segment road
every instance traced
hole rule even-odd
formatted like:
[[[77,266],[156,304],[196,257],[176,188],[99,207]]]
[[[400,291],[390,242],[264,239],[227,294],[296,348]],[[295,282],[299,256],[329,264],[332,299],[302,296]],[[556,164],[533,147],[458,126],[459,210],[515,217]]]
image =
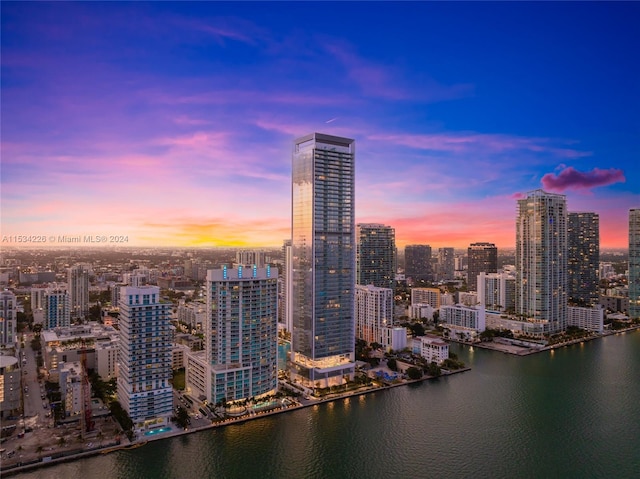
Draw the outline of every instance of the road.
[[[22,391],[24,404],[24,415],[25,427],[45,427],[53,425],[53,418],[47,417],[50,410],[47,398],[42,399],[45,394],[43,382],[39,382],[37,376],[37,370],[36,354],[31,347],[31,341],[33,338],[33,334],[26,334],[25,347],[20,353],[21,358],[26,358],[26,364],[23,363]]]

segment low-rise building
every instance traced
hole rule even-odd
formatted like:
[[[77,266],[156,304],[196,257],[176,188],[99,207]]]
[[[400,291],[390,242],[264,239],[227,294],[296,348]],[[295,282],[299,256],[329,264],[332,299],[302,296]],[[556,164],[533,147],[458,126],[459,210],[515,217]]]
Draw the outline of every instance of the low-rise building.
[[[407,330],[403,327],[383,327],[381,330],[381,343],[387,351],[401,351],[407,347]]]
[[[426,319],[432,321],[435,310],[435,308],[429,304],[422,303],[410,304],[407,311],[409,319],[416,320]]]
[[[79,414],[83,411],[84,404],[82,394],[82,385],[83,371],[81,363],[77,361],[66,363],[62,363],[59,367],[59,382],[61,398],[65,411],[67,417]]]
[[[507,330],[511,331],[516,336],[525,336],[537,338],[542,338],[549,333],[549,326],[548,322],[540,321],[529,321],[521,320],[508,316],[503,313],[495,311],[490,312],[486,312],[486,326],[488,329]]]
[[[115,328],[95,322],[58,328],[41,332],[43,344],[43,358],[45,367],[49,372],[52,381],[58,377],[58,367],[59,363],[82,362],[83,351],[86,356],[87,367],[96,371],[104,381],[117,376],[117,364],[118,332]]]
[[[448,343],[438,336],[428,335],[420,336],[413,339],[413,352],[420,355],[429,362],[434,362],[440,365],[445,360],[449,358],[449,347]]]
[[[439,322],[446,326],[453,326],[471,329],[480,332],[484,331],[486,327],[486,320],[485,309],[482,307],[471,307],[458,304],[456,305],[445,305],[440,308]]]
[[[458,296],[459,297],[458,302],[466,306],[476,306],[478,303],[478,293],[474,292],[460,292],[459,291]]]
[[[569,306],[568,309],[567,326],[573,326],[593,332],[602,333],[604,329],[604,309],[602,306],[590,307],[579,307]]]

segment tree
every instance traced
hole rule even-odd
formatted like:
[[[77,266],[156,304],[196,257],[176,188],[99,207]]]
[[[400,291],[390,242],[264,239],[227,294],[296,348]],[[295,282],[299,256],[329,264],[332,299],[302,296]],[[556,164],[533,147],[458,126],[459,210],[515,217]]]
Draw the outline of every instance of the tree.
[[[420,323],[414,323],[410,325],[410,329],[414,337],[419,336],[423,336],[425,333],[424,326]]]
[[[98,304],[95,305],[90,307],[89,310],[89,318],[90,320],[99,321],[101,320],[101,306]]]
[[[407,373],[409,379],[416,380],[422,378],[422,371],[416,367],[411,366],[413,367],[408,368]]]
[[[426,366],[425,371],[427,375],[433,377],[437,377],[441,375],[441,369],[437,364],[436,362],[432,361]]]
[[[393,371],[397,371],[397,362],[395,358],[389,358],[387,362],[387,367]]]
[[[133,428],[134,424],[126,410],[123,409],[121,405],[118,401],[113,401],[109,406],[113,416],[118,422],[129,439],[133,438]]]
[[[187,410],[181,406],[178,406],[177,413],[176,411],[175,421],[178,425],[179,426],[185,429],[187,428],[187,427],[190,423],[190,418],[189,414]]]

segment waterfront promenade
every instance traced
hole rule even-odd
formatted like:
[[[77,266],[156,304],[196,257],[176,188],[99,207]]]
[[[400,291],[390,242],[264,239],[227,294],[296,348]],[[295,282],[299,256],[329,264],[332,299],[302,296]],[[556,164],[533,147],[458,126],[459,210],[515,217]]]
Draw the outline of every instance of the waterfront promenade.
[[[181,429],[173,423],[170,430],[156,434],[139,436],[130,442],[121,432],[115,432],[111,437],[102,437],[99,442],[89,442],[80,436],[79,428],[72,429],[70,433],[75,439],[60,446],[56,445],[57,438],[63,433],[57,429],[45,428],[33,431],[20,438],[12,438],[4,448],[10,447],[15,453],[9,458],[3,459],[0,471],[3,478],[26,471],[87,457],[140,447],[151,441],[156,441],[222,427],[240,424],[245,422],[291,411],[319,405],[325,403],[346,399],[437,378],[438,377],[424,376],[420,379],[414,380],[404,379],[388,384],[377,383],[363,386],[353,391],[330,393],[322,397],[310,396],[296,399],[288,398],[289,404],[268,410],[248,413],[237,417],[229,417],[201,425]],[[443,376],[469,371],[470,367],[454,371],[444,372]]]

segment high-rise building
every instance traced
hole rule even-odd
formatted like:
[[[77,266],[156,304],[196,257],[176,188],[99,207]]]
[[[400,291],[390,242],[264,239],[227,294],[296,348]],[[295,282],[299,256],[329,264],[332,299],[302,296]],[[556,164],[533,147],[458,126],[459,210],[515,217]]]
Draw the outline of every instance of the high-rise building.
[[[566,330],[567,317],[567,224],[566,196],[548,193],[541,190],[536,190],[528,193],[526,198],[518,200],[518,211],[516,223],[516,313],[523,315],[531,321],[542,323],[550,334]]]
[[[43,329],[47,330],[59,327],[66,327],[70,325],[70,299],[69,294],[65,287],[64,283],[59,284],[53,283],[45,290],[44,297],[44,322]]]
[[[411,288],[411,304],[414,305],[422,304],[423,305],[429,305],[435,309],[440,308],[441,304],[441,292],[439,288]]]
[[[405,276],[412,279],[414,281],[421,281],[419,280],[429,281],[433,280],[431,260],[432,252],[431,246],[427,245],[407,245],[405,248]]]
[[[250,250],[240,250],[236,252],[236,265],[240,265],[244,266],[249,265],[255,265],[260,268],[264,267],[266,263],[266,255],[264,251]]]
[[[4,291],[0,292],[0,347],[5,347],[14,346],[16,341],[17,310],[16,306],[16,297],[14,293],[5,289]]]
[[[483,272],[478,275],[477,290],[477,299],[479,304],[489,310],[505,311],[511,313],[515,313],[515,277],[506,273],[485,273]]]
[[[383,328],[389,328],[393,327],[393,291],[389,288],[382,288],[370,285],[356,285],[356,337],[370,343],[378,343],[382,344],[382,334]]]
[[[569,212],[567,218],[567,240],[568,244],[567,273],[567,294],[569,303],[578,306],[586,306],[598,304],[599,298],[599,282],[598,278],[599,264],[599,214],[590,212]]]
[[[381,224],[358,224],[356,228],[356,241],[357,245],[356,264],[356,283],[360,285],[373,285],[380,288],[395,288],[396,261],[395,228]]]
[[[230,269],[225,266],[218,270],[209,270],[207,277],[207,307],[210,317],[205,328],[205,336],[207,360],[211,368],[211,387],[208,399],[213,403],[241,400],[274,392],[277,386],[277,310],[278,268],[239,265],[236,269]]]
[[[453,280],[454,278],[455,265],[454,248],[450,247],[438,248],[438,280]]]
[[[470,244],[468,251],[468,257],[467,280],[468,290],[473,291],[478,291],[477,278],[480,273],[497,273],[497,248],[494,243],[482,242]]]
[[[279,322],[284,329],[290,333],[292,330],[292,276],[291,272],[292,250],[291,239],[283,241],[282,254],[282,261],[281,259],[282,268],[278,278],[279,283],[278,302],[278,312]]]
[[[353,376],[355,371],[355,332],[354,309],[355,283],[355,216],[354,212],[355,188],[355,140],[316,133],[295,140],[292,169],[292,293],[293,301],[292,362],[291,377],[312,387],[336,385]]]
[[[172,375],[172,351],[170,327],[170,303],[160,302],[160,288],[156,286],[125,286],[120,289],[119,342],[119,365],[117,383],[118,400],[129,415],[138,431],[152,430],[168,424],[172,415],[173,392],[170,382]]]
[[[628,282],[629,288],[629,317],[633,319],[640,318],[640,208],[636,208],[629,211],[629,278]]]
[[[69,295],[71,316],[71,320],[83,320],[88,316],[89,310],[89,270],[83,265],[76,265],[67,269],[67,284]]]

